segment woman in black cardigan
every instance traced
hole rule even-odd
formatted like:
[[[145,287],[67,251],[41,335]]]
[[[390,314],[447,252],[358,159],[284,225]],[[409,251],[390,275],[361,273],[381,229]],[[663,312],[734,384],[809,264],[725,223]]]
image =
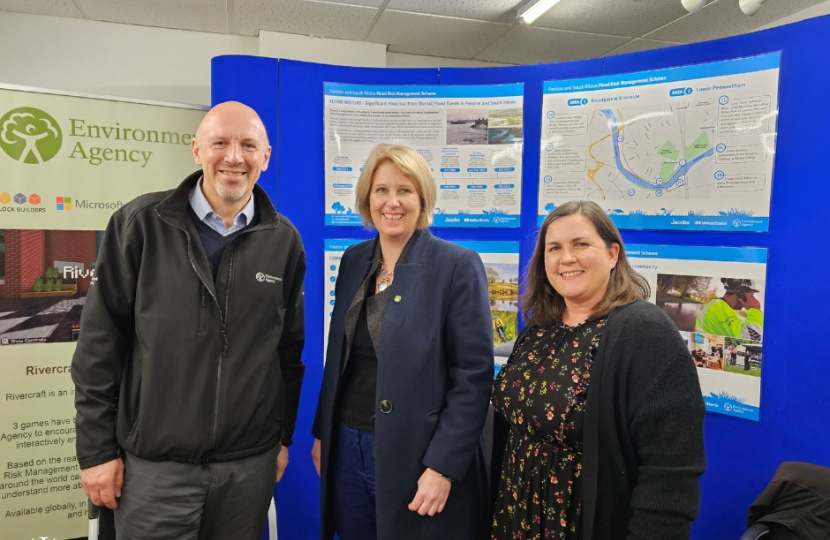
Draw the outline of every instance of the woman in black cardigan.
[[[687,539],[699,505],[698,477],[705,469],[703,438],[704,405],[693,361],[675,326],[659,308],[645,301],[649,295],[649,284],[629,266],[618,230],[599,206],[589,201],[572,201],[556,209],[544,220],[528,270],[522,308],[529,324],[517,340],[513,353],[494,383],[492,400],[496,410],[501,469],[494,477],[497,483],[492,539],[669,540]]]

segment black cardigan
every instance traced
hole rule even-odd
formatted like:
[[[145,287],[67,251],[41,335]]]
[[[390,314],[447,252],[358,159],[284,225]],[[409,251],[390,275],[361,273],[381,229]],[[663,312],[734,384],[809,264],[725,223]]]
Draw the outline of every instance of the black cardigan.
[[[700,496],[698,478],[705,470],[703,435],[704,405],[696,371],[688,349],[671,320],[657,306],[638,300],[609,314],[592,366],[585,412],[583,459],[584,487],[582,536],[584,540],[689,540],[690,525],[697,515]],[[495,425],[493,461],[494,465],[493,486],[497,484],[508,424],[497,413]]]

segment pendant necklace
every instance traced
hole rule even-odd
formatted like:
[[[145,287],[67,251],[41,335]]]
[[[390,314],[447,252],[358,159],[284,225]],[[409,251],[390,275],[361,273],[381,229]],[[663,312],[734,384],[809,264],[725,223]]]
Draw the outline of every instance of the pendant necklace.
[[[387,289],[391,283],[393,278],[394,270],[390,272],[386,269],[384,265],[383,259],[381,256],[380,261],[380,267],[379,269],[381,274],[379,282],[377,284],[377,289],[379,293]]]

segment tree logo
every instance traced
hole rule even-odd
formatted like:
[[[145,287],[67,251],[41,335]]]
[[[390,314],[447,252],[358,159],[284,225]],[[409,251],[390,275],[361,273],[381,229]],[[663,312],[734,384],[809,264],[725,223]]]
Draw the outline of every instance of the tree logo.
[[[30,107],[21,107],[9,111],[0,118],[0,148],[13,159],[22,163],[37,164],[50,160],[57,154],[61,147],[62,135],[59,125],[52,116],[42,110]]]

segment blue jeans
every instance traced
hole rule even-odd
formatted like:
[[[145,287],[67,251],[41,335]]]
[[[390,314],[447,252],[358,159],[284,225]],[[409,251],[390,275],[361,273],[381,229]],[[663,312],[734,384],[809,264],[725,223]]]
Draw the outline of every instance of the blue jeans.
[[[375,467],[373,449],[373,438],[370,432],[354,429],[341,423],[338,428],[335,444],[335,458],[333,476],[333,495],[335,528],[340,540],[376,540],[377,534],[375,496]]]

